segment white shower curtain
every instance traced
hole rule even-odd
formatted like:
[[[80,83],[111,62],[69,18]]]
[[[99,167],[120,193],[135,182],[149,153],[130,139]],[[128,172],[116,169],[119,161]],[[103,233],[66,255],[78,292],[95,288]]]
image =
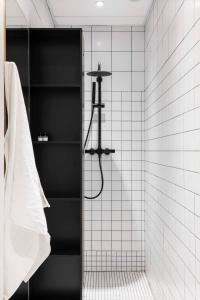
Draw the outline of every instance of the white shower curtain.
[[[47,230],[47,226],[43,208],[49,206],[44,194],[36,168],[29,127],[20,81],[17,68],[15,63],[5,62],[5,86],[6,102],[8,117],[8,128],[5,137],[5,158],[6,162],[5,185],[5,237],[4,266],[4,296],[5,300],[11,297],[23,281],[27,281],[48,256],[50,253],[50,237]]]

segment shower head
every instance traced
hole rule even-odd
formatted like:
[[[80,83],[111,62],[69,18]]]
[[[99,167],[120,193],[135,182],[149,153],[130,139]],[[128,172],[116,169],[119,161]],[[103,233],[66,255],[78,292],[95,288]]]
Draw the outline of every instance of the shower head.
[[[110,76],[113,74],[111,72],[103,71],[91,71],[93,72],[88,72],[87,74],[88,76],[97,77],[103,77]]]
[[[101,71],[101,63],[99,63],[98,66],[98,70],[96,71],[88,72],[87,74],[88,76],[97,77],[104,77],[111,76],[112,74],[111,72],[105,71]]]
[[[92,85],[92,103],[94,106],[95,102],[96,90],[96,82],[93,82]]]

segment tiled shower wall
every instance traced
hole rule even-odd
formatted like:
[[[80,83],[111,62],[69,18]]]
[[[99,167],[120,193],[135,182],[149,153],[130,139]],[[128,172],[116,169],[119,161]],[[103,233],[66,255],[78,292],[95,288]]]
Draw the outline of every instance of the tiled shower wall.
[[[145,129],[144,133],[145,155],[145,218],[146,240],[146,270],[155,298],[159,300],[167,299],[186,300],[200,299],[200,0],[195,0],[167,0],[156,0],[153,4],[146,26],[145,46],[146,50],[145,109]]]
[[[144,84],[144,27],[132,27],[88,26],[83,28],[85,44],[84,51],[85,71],[97,70],[98,61],[102,63],[102,70],[112,71],[112,77],[106,77],[103,82],[103,102],[105,106],[103,113],[102,133],[103,147],[115,148],[116,153],[109,156],[102,156],[105,183],[104,190],[101,196],[94,200],[84,200],[84,256],[85,262],[84,269],[88,271],[140,271],[144,269],[144,205],[142,175],[142,111]],[[85,194],[89,196],[97,194],[101,185],[97,156],[85,155]],[[85,136],[88,128],[91,110],[91,78],[85,75]],[[90,141],[87,148],[97,147],[97,117],[95,113]]]

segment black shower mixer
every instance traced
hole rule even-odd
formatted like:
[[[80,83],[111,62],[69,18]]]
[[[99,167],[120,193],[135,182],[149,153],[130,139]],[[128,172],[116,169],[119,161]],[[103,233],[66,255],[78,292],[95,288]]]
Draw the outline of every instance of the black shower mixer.
[[[92,149],[85,150],[85,153],[93,155],[96,154],[101,155],[103,154],[108,155],[112,153],[115,153],[115,150],[114,149],[104,148],[106,149],[99,148],[101,149],[97,148],[98,149],[90,148]]]

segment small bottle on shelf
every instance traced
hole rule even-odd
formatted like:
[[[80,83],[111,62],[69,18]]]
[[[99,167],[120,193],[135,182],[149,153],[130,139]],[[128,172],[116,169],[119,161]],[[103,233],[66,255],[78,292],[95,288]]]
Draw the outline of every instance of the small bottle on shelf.
[[[43,141],[46,142],[49,140],[48,136],[45,132],[43,136]]]
[[[43,137],[41,133],[40,133],[38,137],[38,140],[39,142],[43,141]]]

